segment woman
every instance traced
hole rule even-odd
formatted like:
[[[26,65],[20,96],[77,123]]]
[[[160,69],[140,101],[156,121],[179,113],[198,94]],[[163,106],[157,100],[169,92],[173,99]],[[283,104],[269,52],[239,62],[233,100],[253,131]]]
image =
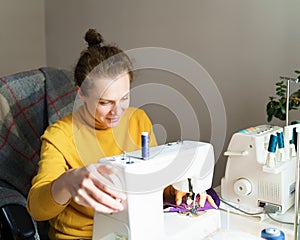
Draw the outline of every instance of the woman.
[[[75,69],[75,77],[78,95],[84,104],[70,115],[49,126],[41,138],[42,142],[41,155],[38,172],[32,182],[32,187],[28,196],[27,207],[32,216],[38,221],[49,220],[50,224],[49,238],[54,239],[77,239],[81,238],[92,239],[92,231],[94,210],[107,213],[123,210],[122,202],[125,198],[124,194],[107,188],[90,170],[100,158],[120,154],[124,151],[133,151],[138,149],[141,144],[141,132],[150,132],[150,146],[156,145],[156,141],[152,131],[152,125],[146,114],[141,110],[129,107],[130,85],[132,78],[132,66],[129,58],[122,50],[115,46],[103,44],[102,35],[90,28],[85,36],[88,46],[87,50],[82,52]],[[108,167],[96,165],[99,173],[108,173],[112,170]]]
[[[139,149],[141,145],[141,132],[150,132],[150,146],[156,146],[156,140],[152,130],[152,124],[143,110],[129,107],[130,89],[130,82],[132,78],[132,65],[130,59],[122,50],[115,46],[103,44],[102,36],[93,29],[89,29],[84,37],[89,47],[82,52],[75,69],[75,78],[78,95],[83,103],[77,110],[48,127],[42,137],[41,158],[39,162],[39,169],[37,174],[33,179],[27,202],[27,209],[37,221],[49,220],[50,226],[49,235],[51,239],[92,239],[93,218],[95,210],[104,213],[110,213],[124,210],[122,202],[126,197],[123,193],[110,189],[94,175],[95,166],[99,174],[106,174],[112,171],[109,167],[97,164],[98,160],[104,157],[120,154],[124,151],[129,152]],[[169,200],[175,198],[176,204],[181,204],[182,198],[186,193],[180,192],[169,186],[164,190],[164,197]]]

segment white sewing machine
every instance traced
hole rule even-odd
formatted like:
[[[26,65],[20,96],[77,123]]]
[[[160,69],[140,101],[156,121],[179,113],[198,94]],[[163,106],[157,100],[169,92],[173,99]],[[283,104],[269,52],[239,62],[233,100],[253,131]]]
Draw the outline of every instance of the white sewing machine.
[[[201,239],[220,228],[220,216],[218,210],[212,210],[206,211],[203,215],[195,217],[183,216],[177,213],[163,213],[163,192],[164,188],[175,182],[174,187],[189,193],[189,186],[187,178],[191,178],[193,192],[198,193],[205,191],[211,187],[214,167],[214,155],[212,145],[207,143],[190,141],[182,141],[150,148],[150,160],[141,160],[141,151],[138,151],[102,159],[98,162],[105,164],[111,164],[115,170],[115,173],[105,177],[110,182],[110,186],[127,193],[127,199],[124,203],[125,210],[121,212],[110,214],[104,214],[96,212],[94,217],[93,240],[110,240],[114,239],[143,240],[176,240],[188,238],[193,239]]]
[[[268,149],[271,134],[275,135],[284,130],[280,127],[265,125],[245,129],[233,134],[227,150],[224,154],[228,157],[225,175],[221,181],[221,195],[224,200],[237,204],[242,208],[250,212],[260,212],[267,204],[281,213],[285,212],[292,206],[294,202],[296,163],[295,157],[290,155],[290,134],[283,133],[285,138],[284,140],[285,144],[284,155],[280,155],[278,148],[275,154],[275,164],[269,166],[267,160],[269,154]],[[286,127],[286,133],[291,132]],[[284,159],[278,160],[283,157]]]

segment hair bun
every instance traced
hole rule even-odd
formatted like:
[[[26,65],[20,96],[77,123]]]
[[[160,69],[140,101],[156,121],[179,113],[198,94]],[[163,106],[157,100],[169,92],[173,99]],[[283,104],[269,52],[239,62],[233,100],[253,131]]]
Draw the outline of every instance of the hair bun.
[[[100,46],[103,41],[102,35],[99,33],[94,29],[89,29],[86,33],[84,38],[86,42],[87,42],[89,47]]]

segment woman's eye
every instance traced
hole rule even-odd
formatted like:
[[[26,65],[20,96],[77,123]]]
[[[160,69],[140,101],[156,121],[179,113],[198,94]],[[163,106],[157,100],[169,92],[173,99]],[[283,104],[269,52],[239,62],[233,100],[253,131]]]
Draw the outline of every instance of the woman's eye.
[[[106,106],[104,105],[109,105],[112,103],[109,101],[99,101],[98,103],[101,105]]]
[[[129,96],[126,96],[124,97],[120,100],[125,101],[129,99]]]

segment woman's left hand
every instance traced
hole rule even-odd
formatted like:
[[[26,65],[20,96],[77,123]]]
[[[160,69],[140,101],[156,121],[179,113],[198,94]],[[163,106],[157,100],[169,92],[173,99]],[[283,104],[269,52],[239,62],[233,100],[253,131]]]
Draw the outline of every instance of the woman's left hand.
[[[177,206],[181,204],[182,202],[183,197],[188,193],[177,190],[171,185],[164,189],[164,199],[168,200],[170,202],[174,201],[174,198]],[[206,201],[208,201],[212,207],[217,209],[218,208],[213,199],[210,195],[205,192],[201,193],[199,193],[199,203],[198,203],[200,207],[204,207]]]

